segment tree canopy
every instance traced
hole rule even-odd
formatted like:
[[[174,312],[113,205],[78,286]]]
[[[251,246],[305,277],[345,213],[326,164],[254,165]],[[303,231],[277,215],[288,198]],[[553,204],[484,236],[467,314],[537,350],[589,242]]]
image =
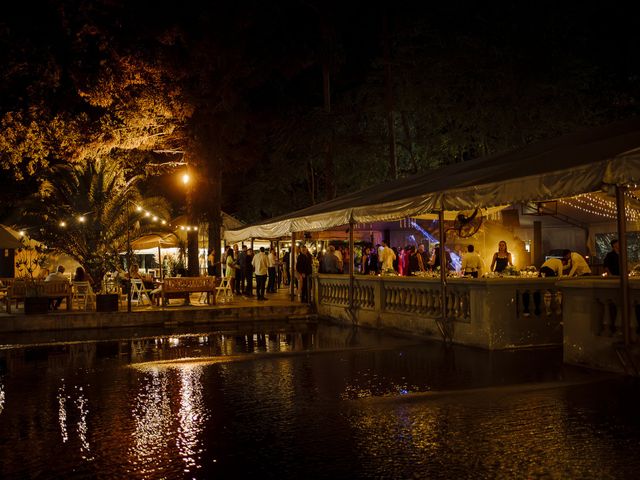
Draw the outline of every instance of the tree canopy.
[[[17,201],[56,181],[62,166],[86,166],[97,161],[115,164],[127,181],[142,174],[141,189],[153,189],[153,175],[169,174],[186,163],[198,172],[199,184],[192,198],[196,216],[218,222],[221,208],[247,221],[273,216],[390,178],[391,137],[399,175],[407,175],[448,163],[462,161],[591,125],[638,114],[639,70],[632,46],[638,41],[638,19],[613,6],[604,11],[595,5],[495,4],[481,5],[476,2],[354,2],[286,0],[282,2],[213,3],[201,6],[188,1],[167,10],[154,2],[50,0],[37,5],[16,5],[0,22],[0,57],[4,67],[0,84],[0,172],[3,182],[1,217],[6,217]]]

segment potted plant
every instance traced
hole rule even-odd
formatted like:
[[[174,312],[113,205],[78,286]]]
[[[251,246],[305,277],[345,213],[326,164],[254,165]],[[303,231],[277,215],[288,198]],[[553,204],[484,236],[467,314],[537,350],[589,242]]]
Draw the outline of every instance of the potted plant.
[[[49,307],[49,298],[41,295],[41,291],[39,287],[37,275],[44,271],[48,256],[46,247],[23,236],[21,240],[24,246],[17,251],[17,259],[15,264],[18,272],[18,279],[24,282],[25,286],[25,295],[24,308],[25,314],[47,314]]]

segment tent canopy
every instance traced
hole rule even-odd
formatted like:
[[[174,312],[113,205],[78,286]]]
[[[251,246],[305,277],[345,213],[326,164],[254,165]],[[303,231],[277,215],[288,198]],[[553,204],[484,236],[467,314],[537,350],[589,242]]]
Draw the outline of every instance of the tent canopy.
[[[179,238],[173,233],[164,233],[162,234],[149,234],[138,238],[131,242],[131,246],[133,250],[142,250],[159,247],[162,248],[170,248],[179,246]]]
[[[252,238],[275,238],[289,235],[293,232],[321,230],[353,222],[360,223],[395,220],[406,217],[418,217],[443,210],[453,212],[481,207],[493,207],[521,202],[545,201],[605,190],[615,185],[639,183],[640,177],[640,117],[604,126],[587,129],[557,138],[525,146],[512,151],[454,164],[406,178],[396,180],[371,187],[279,217],[239,229],[225,231],[225,239],[232,242]]]
[[[11,229],[3,225],[0,225],[0,248],[5,249],[16,249],[24,247],[22,243],[15,232]]]

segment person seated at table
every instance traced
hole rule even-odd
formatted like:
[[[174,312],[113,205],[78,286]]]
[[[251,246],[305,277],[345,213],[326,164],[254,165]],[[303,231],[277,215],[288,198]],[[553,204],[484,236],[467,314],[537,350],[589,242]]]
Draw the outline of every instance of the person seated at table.
[[[551,257],[543,263],[540,268],[539,277],[559,277],[563,276],[563,270],[565,266],[566,261],[553,257]]]
[[[48,275],[44,280],[46,282],[68,282],[68,278],[64,274],[65,268],[63,265],[59,265],[56,270],[56,271]],[[64,297],[57,297],[50,300],[50,308],[54,310],[58,309]]]
[[[565,269],[569,267],[569,273],[567,273],[567,276],[585,276],[591,274],[591,270],[589,266],[584,257],[577,252],[573,252],[566,248],[563,252],[563,258],[565,265]]]
[[[93,280],[90,275],[90,274],[86,272],[82,266],[77,266],[75,274],[73,280],[74,282],[87,281],[91,283],[89,284],[93,284]]]
[[[137,264],[133,264],[130,269],[129,273],[125,274],[125,278],[130,279],[138,279],[143,280],[143,278],[139,270],[139,266]]]

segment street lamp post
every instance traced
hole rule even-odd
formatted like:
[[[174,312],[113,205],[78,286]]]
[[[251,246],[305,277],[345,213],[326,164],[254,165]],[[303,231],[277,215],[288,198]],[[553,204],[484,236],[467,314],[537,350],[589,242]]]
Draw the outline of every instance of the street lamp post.
[[[131,301],[131,273],[132,255],[132,251],[130,235],[130,200],[127,198],[126,218],[127,224],[127,270],[129,274],[128,276],[127,293],[127,312],[131,312],[132,308]]]
[[[188,272],[189,276],[199,276],[199,264],[198,239],[197,228],[194,228],[196,223],[193,217],[193,207],[192,203],[193,199],[193,178],[190,174],[188,164],[187,169],[182,176],[182,182],[186,189],[186,209],[188,226],[187,229],[187,246]]]

